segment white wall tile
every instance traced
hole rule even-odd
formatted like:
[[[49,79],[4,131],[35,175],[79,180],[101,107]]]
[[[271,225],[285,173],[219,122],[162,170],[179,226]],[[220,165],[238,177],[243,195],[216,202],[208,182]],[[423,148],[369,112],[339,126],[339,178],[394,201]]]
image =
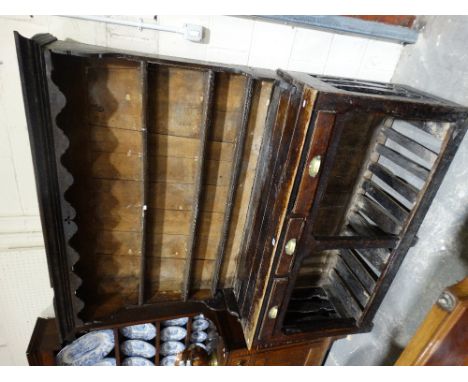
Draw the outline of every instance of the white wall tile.
[[[391,80],[393,73],[401,54],[403,48],[401,44],[374,40],[370,40],[367,45],[359,72],[357,73],[356,78],[387,82]]]
[[[159,54],[177,57],[191,58],[197,60],[207,60],[207,45],[205,41],[201,42],[193,42],[185,40],[182,35],[168,32],[159,32]],[[181,27],[186,23],[201,25],[209,29],[210,25],[210,16],[168,16],[162,15],[158,17],[158,23],[161,25]]]
[[[383,70],[367,68],[363,69],[361,68],[360,72],[355,77],[355,78],[380,82],[390,82],[392,78],[393,74],[393,70]]]
[[[324,72],[327,75],[347,77],[356,77],[359,72],[366,47],[369,40],[364,38],[335,34],[331,46]]]
[[[112,48],[128,50],[138,52],[146,52],[152,54],[158,54],[158,47],[159,31],[148,29],[140,29],[133,27],[108,24],[106,26],[106,46]],[[141,21],[148,24],[158,24],[152,17],[142,16],[110,16],[114,19],[128,21]]]
[[[9,352],[12,364],[17,365],[27,365],[26,349],[37,317],[52,304],[53,292],[49,285],[49,280],[47,272],[47,264],[44,250],[27,250],[23,251],[0,252],[0,305],[2,312],[3,337]]]
[[[207,61],[221,63],[235,65],[248,65],[248,51],[244,52],[221,48],[213,47],[209,46],[207,49],[207,53],[206,58]]]
[[[39,215],[39,210],[36,192],[36,186],[33,167],[32,158],[27,127],[26,125],[17,125],[14,129],[10,129],[10,140],[13,150],[13,160],[15,171],[19,197],[23,215]]]
[[[0,177],[2,184],[0,188],[0,215],[12,216],[17,215],[21,215],[22,211],[19,197],[17,184],[15,174],[15,168],[12,159],[9,157],[0,157]]]
[[[255,21],[249,59],[249,66],[273,69],[283,68],[287,68],[291,52],[294,35],[294,28],[290,26],[280,25],[270,23]]]
[[[237,17],[220,16],[222,17],[212,17],[210,26],[207,55],[207,60],[211,61],[236,64],[247,65],[249,56],[249,52],[252,39],[254,21]]]
[[[88,44],[105,46],[105,31],[106,26],[105,24],[93,21],[87,21],[64,17],[50,17],[49,32],[60,40],[71,39],[83,43]]]
[[[323,74],[333,39],[333,33],[325,32],[314,30],[298,29],[296,31],[289,62],[288,69],[297,71],[301,71],[310,73]]]

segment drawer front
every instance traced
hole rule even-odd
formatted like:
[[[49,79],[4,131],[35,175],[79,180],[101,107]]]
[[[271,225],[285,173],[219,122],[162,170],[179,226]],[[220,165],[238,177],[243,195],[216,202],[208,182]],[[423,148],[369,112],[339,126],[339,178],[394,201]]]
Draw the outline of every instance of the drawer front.
[[[293,209],[293,213],[306,216],[310,210],[317,188],[322,164],[323,165],[334,124],[336,115],[333,113],[320,111],[317,115],[307,156],[304,168],[301,175],[301,179],[297,195]]]
[[[279,308],[280,310],[283,301],[288,284],[288,278],[273,279],[272,287],[270,293],[270,297],[268,302],[266,311],[264,313],[263,320],[260,332],[260,339],[266,339],[270,338],[273,334],[275,330],[276,323],[280,315]]]
[[[305,222],[305,220],[301,218],[293,218],[288,221],[286,230],[285,239],[280,254],[280,258],[277,264],[276,271],[276,276],[283,276],[289,274],[295,255],[297,251],[297,246],[303,230]]]

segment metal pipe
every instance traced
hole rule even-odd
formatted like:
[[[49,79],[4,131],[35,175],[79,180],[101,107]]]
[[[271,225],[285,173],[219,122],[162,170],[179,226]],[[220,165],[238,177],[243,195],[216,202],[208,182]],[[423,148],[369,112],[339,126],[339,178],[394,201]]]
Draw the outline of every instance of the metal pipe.
[[[305,28],[310,28],[327,30],[342,33],[358,35],[362,35],[368,38],[375,38],[405,44],[412,44],[416,42],[418,37],[418,31],[406,27],[391,25],[370,21],[362,20],[344,16],[329,16],[307,15],[281,15],[275,16],[263,15],[253,16],[254,19],[298,26]]]
[[[145,23],[141,21],[139,22],[115,19],[107,17],[101,16],[84,16],[66,15],[60,16],[70,18],[88,21],[100,22],[104,23],[124,26],[135,27],[140,29],[148,29],[167,32],[182,34],[188,40],[197,42],[202,40],[203,36],[203,27],[198,25],[189,24],[185,24],[181,27],[164,26],[157,24],[153,24]]]

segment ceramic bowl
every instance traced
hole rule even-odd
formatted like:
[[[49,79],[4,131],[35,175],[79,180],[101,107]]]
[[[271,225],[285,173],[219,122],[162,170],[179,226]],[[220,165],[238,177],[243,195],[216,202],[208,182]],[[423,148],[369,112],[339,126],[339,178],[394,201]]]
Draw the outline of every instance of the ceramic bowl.
[[[213,340],[218,338],[219,336],[216,330],[211,329],[207,331],[207,339],[209,340]]]
[[[163,321],[162,320],[162,324],[165,326],[182,326],[186,325],[188,321],[188,317],[184,317],[180,318],[174,319]]]
[[[190,338],[191,342],[204,342],[208,337],[207,333],[203,331],[194,331],[196,332],[192,332]]]
[[[178,341],[186,337],[187,331],[183,327],[177,326],[168,326],[161,330],[161,340],[164,341]]]
[[[200,347],[205,350],[207,351],[207,347],[202,343],[195,343],[192,345]]]
[[[209,327],[209,323],[207,320],[203,319],[197,319],[192,322],[192,331],[201,331],[205,330]]]
[[[100,361],[112,351],[114,347],[114,335],[112,330],[100,330],[87,333],[76,340],[69,345],[63,348],[57,355],[56,359],[58,365],[67,366],[89,366],[95,364]]]
[[[160,366],[175,366],[175,362],[177,357],[176,355],[170,355],[161,359],[160,364]]]
[[[125,327],[120,329],[120,333],[127,338],[131,339],[150,340],[154,339],[156,336],[156,328],[153,324],[147,323],[149,324],[144,324]]]
[[[116,359],[112,357],[107,357],[92,365],[93,366],[116,366]]]
[[[168,341],[161,344],[160,353],[164,356],[170,355],[174,355],[181,352],[185,349],[185,345],[181,342],[175,341]]]
[[[123,354],[130,357],[143,357],[150,358],[155,356],[156,351],[155,347],[147,342],[140,340],[126,340],[121,344],[120,348]]]
[[[218,341],[216,340],[207,340],[204,344],[208,353],[210,354],[213,353],[214,350],[215,352],[218,346]]]
[[[122,363],[122,366],[155,366],[154,363],[149,360],[145,358],[139,357],[127,357],[129,358],[125,358]]]

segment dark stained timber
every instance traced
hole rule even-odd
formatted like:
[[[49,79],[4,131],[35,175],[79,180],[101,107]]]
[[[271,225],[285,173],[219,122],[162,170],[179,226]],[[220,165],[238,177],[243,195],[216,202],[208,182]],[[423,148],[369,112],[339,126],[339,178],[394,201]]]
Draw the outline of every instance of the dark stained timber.
[[[397,220],[402,224],[408,218],[409,211],[404,207],[397,201],[378,186],[371,181],[366,180],[363,184],[363,189],[384,208]]]
[[[370,272],[368,271],[366,266],[355,254],[355,253],[349,250],[340,250],[340,256],[360,281],[369,293],[373,292],[376,283],[374,278]]]
[[[377,152],[381,155],[385,157],[404,169],[409,172],[416,176],[422,180],[426,180],[429,174],[428,170],[420,165],[407,158],[395,151],[383,145],[378,144],[377,147]]]
[[[337,262],[335,269],[339,274],[346,285],[356,299],[359,303],[361,307],[365,307],[370,296],[368,292],[364,289],[363,285],[359,280],[350,270],[340,257],[338,257]]]
[[[410,184],[395,175],[389,170],[384,167],[378,163],[373,163],[369,165],[369,169],[373,174],[392,188],[399,193],[399,194],[412,203],[416,201],[419,190]]]
[[[382,207],[369,198],[363,196],[358,203],[360,207],[359,212],[369,218],[383,231],[388,234],[398,234],[401,228],[401,224],[396,221],[388,214],[387,210]]]
[[[223,262],[231,221],[232,214],[237,190],[241,168],[241,164],[243,156],[250,111],[252,102],[253,89],[254,83],[252,77],[247,77],[245,88],[243,105],[242,110],[242,117],[240,126],[235,143],[234,158],[233,162],[229,187],[229,191],[223,223],[220,241],[218,245],[214,270],[211,287],[211,295],[214,296],[218,287],[221,268]]]
[[[389,128],[384,130],[386,136],[391,140],[397,143],[401,146],[410,151],[425,161],[428,162],[428,166],[425,166],[428,170],[437,158],[437,154],[428,149],[422,145],[418,143],[412,139],[405,136],[393,129]]]

